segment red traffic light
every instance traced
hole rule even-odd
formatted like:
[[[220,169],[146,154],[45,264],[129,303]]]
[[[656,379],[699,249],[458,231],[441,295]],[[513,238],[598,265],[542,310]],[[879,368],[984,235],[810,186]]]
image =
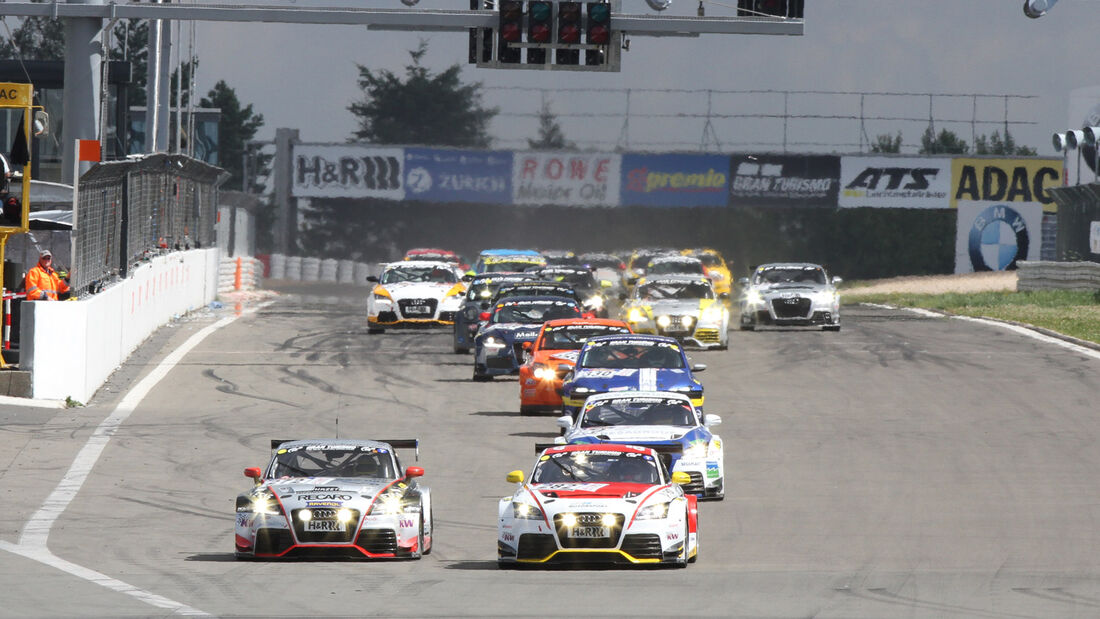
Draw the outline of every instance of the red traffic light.
[[[587,38],[589,43],[596,44],[607,44],[610,39],[610,31],[606,26],[598,25],[599,26],[594,26],[589,29]]]
[[[510,22],[501,25],[500,36],[503,41],[510,42],[517,42],[521,41],[522,31],[519,24]]]
[[[580,29],[578,26],[571,24],[563,24],[559,26],[559,41],[565,43],[578,43],[580,39]]]

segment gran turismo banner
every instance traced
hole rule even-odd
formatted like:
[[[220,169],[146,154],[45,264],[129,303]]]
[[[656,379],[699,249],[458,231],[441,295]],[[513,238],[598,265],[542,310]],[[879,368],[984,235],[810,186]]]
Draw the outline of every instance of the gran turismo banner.
[[[802,155],[734,154],[730,160],[730,181],[729,206],[766,206],[835,208],[837,204],[840,169],[840,157],[831,155]]]
[[[405,185],[406,199],[445,203],[450,202],[470,202],[490,204],[509,204],[512,199],[511,172],[513,154],[509,151],[478,151],[405,148]]]
[[[951,187],[951,158],[866,156],[846,156],[841,158],[839,206],[843,208],[869,207],[946,209],[951,207],[950,195]]]
[[[293,148],[293,174],[291,194],[297,197],[351,198],[371,197],[398,200],[405,199],[402,169],[404,158],[404,148],[356,145],[297,144]]]
[[[514,204],[533,205],[593,206],[619,206],[619,200],[621,155],[602,153],[557,153],[515,152],[513,160],[512,180]]]
[[[725,155],[701,154],[624,154],[622,158],[621,205],[680,207],[713,206],[723,207],[727,205],[729,157]]]
[[[1062,186],[1063,160],[1055,158],[1043,159],[955,158],[952,162],[952,184],[951,207],[958,207],[965,203],[980,202],[993,202],[1017,204],[1037,203],[1042,205],[1045,212],[1056,212],[1057,208],[1052,196],[1045,190]]]

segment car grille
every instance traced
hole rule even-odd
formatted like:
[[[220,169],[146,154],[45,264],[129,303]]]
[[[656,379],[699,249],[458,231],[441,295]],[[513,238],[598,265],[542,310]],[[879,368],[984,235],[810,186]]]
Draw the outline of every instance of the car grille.
[[[787,298],[777,298],[772,300],[772,309],[777,319],[792,318],[807,318],[809,314],[811,306],[811,299],[803,297],[789,297]]]
[[[705,484],[703,476],[700,472],[691,471],[693,472],[687,472],[691,479],[690,483],[682,486],[682,488],[685,493],[692,494],[703,495],[705,491]]]
[[[402,299],[398,300],[398,305],[403,317],[409,319],[430,319],[434,317],[436,310],[438,301],[435,299]],[[427,312],[418,312],[414,311],[410,312],[410,308],[415,307],[425,307],[429,308]]]
[[[613,548],[618,545],[618,541],[622,533],[624,518],[623,514],[615,514],[615,524],[609,528],[610,537],[604,538],[568,538],[568,530],[562,523],[562,513],[554,516],[554,523],[557,530],[560,543],[563,548]],[[603,513],[588,513],[576,513],[579,525],[601,525]]]
[[[519,540],[517,555],[517,559],[542,559],[548,556],[557,550],[557,546],[552,535],[548,534],[521,534]]]
[[[377,554],[390,553],[397,553],[397,541],[396,532],[391,529],[362,529],[356,541],[356,545],[369,552]]]
[[[257,530],[255,541],[255,554],[280,554],[294,544],[289,530],[285,529],[266,528],[262,528]]]
[[[299,515],[301,508],[291,511],[291,516],[295,534],[300,543],[347,543],[351,541],[359,518],[359,512],[355,510],[350,510],[352,514],[351,520],[345,524],[344,531],[305,531],[306,523],[300,520]],[[312,509],[312,520],[335,521],[337,509],[328,508]]]
[[[697,329],[694,336],[697,340],[703,343],[708,343],[716,344],[720,343],[719,331],[716,329]]]
[[[659,536],[655,534],[628,534],[624,538],[621,548],[622,551],[637,559],[658,559],[662,558],[662,546]]]

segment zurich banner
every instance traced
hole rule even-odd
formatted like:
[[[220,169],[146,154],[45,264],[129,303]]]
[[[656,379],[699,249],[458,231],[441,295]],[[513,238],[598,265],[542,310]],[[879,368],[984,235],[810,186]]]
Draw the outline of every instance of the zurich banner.
[[[405,183],[406,199],[439,202],[468,202],[502,204],[512,203],[511,177],[513,156],[511,152],[448,150],[420,148],[405,148]]]
[[[701,206],[712,206],[723,207],[727,204],[729,157],[724,155],[702,154],[624,154],[622,158],[621,201],[622,206],[694,207]]]

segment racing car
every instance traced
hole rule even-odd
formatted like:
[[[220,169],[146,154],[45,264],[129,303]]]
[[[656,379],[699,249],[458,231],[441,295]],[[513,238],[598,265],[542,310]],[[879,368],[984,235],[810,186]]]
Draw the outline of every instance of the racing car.
[[[494,305],[488,324],[475,336],[475,355],[473,381],[491,380],[494,375],[517,374],[524,354],[523,344],[534,340],[545,321],[560,318],[580,318],[583,310],[575,300],[564,297],[537,296],[511,297]]]
[[[236,500],[235,554],[238,559],[308,557],[378,558],[418,558],[431,552],[433,527],[430,490],[416,481],[425,471],[413,465],[403,470],[394,448],[418,449],[417,439],[376,441],[372,440],[320,439],[316,440],[271,440],[271,448],[275,452],[266,468],[245,468],[244,475],[256,481],[252,489],[239,495]]]
[[[458,269],[463,272],[469,269],[469,265],[465,264],[461,256],[455,252],[450,250],[434,248],[414,248],[407,251],[404,257],[404,261],[431,261],[446,262],[455,264]]]
[[[688,482],[687,473],[675,472],[670,475],[654,450],[644,447],[602,444],[552,446],[541,450],[530,477],[525,483],[524,471],[516,470],[506,475],[507,482],[519,484],[513,494],[500,500],[498,508],[498,567],[505,568],[525,564],[561,563],[656,564],[684,567],[698,557],[698,522],[696,496],[685,494],[680,485]]]
[[[724,461],[722,440],[709,429],[721,423],[719,415],[698,413],[685,394],[670,392],[614,392],[592,396],[587,399],[576,420],[564,415],[556,420],[565,433],[555,441],[563,444],[594,443],[622,443],[650,447],[656,451],[667,468],[672,472],[682,471],[690,476],[691,482],[684,485],[684,491],[702,498],[722,499],[724,495]]]
[[[645,282],[637,285],[628,301],[621,309],[622,315],[635,332],[672,336],[684,343],[704,348],[716,348],[724,351],[728,346],[729,311],[723,302],[728,296],[715,294],[709,279],[700,275],[690,276],[647,277]]]
[[[645,274],[632,283],[639,285],[654,277],[678,275],[705,276],[706,271],[701,260],[695,257],[674,254],[653,257],[647,265]]]
[[[367,305],[368,333],[381,333],[389,326],[451,325],[464,298],[465,286],[460,280],[460,273],[453,263],[422,261],[402,261],[383,265],[381,277],[371,276],[366,279],[376,284],[369,295]]]
[[[541,296],[564,297],[575,300],[581,307],[586,309],[585,299],[572,285],[562,282],[545,281],[536,279],[536,269],[525,273],[533,279],[526,281],[515,282],[502,285],[492,297],[490,303],[490,307],[494,307],[498,303],[512,297],[529,296]],[[485,327],[492,313],[484,310],[479,316],[479,329]],[[596,315],[586,311],[586,318]]]
[[[582,300],[584,307],[599,317],[604,318],[608,317],[608,300],[604,290],[612,286],[610,281],[598,281],[591,269],[585,266],[547,266],[542,268],[528,271],[541,280],[564,283],[573,287],[577,294]]]
[[[511,273],[486,273],[474,277],[468,284],[463,304],[455,315],[454,326],[454,340],[453,349],[456,354],[463,354],[468,353],[472,347],[474,338],[480,326],[480,315],[491,307],[491,300],[494,294],[504,285],[532,279],[531,274]]]
[[[753,330],[760,325],[789,326],[820,326],[825,331],[840,331],[840,300],[836,287],[842,280],[838,277],[830,278],[822,266],[808,263],[770,263],[757,266],[751,278],[741,278],[742,292],[740,299],[740,329]]]
[[[717,250],[709,248],[684,249],[681,254],[698,258],[706,269],[706,275],[711,281],[716,293],[720,295],[731,293],[732,275],[729,265]]]
[[[672,391],[687,395],[698,410],[702,409],[704,396],[702,383],[692,374],[707,369],[705,364],[691,364],[680,343],[675,338],[652,335],[633,334],[601,336],[589,339],[581,349],[574,370],[563,378],[563,414],[575,417],[588,397],[601,393],[631,391]]]
[[[487,272],[522,272],[528,268],[546,265],[546,260],[539,252],[532,250],[502,249],[490,249],[481,252],[470,275],[474,275]]]
[[[573,368],[579,350],[586,340],[595,336],[630,332],[630,327],[623,321],[594,318],[586,319],[553,320],[545,322],[533,343],[523,345],[526,361],[519,367],[520,412],[525,415],[545,411],[560,411],[562,403],[560,391],[562,383],[561,378]]]

